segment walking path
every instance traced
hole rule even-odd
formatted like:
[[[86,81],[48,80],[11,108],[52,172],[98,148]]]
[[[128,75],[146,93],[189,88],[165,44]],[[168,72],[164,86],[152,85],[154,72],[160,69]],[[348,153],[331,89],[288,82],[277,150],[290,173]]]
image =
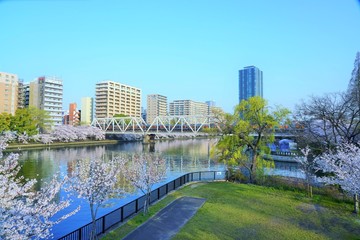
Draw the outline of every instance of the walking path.
[[[201,206],[205,203],[205,199],[201,198],[183,197],[176,200],[167,206],[146,222],[125,237],[124,240],[140,239],[155,240],[168,240],[178,232],[194,215]]]

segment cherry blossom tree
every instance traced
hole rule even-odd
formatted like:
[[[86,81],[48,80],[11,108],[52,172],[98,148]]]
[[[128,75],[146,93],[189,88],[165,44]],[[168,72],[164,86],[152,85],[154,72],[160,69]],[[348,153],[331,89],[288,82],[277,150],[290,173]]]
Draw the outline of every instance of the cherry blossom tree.
[[[53,141],[53,137],[49,134],[41,134],[40,141],[44,144],[50,145]]]
[[[77,140],[78,140],[82,141],[87,139],[88,137],[88,129],[84,127],[80,126],[78,127],[72,127],[72,131],[76,134],[77,138]]]
[[[105,139],[105,133],[101,130],[97,128],[89,126],[80,126],[76,127],[69,125],[65,125],[61,126],[57,126],[51,134],[54,140],[61,142],[71,142],[79,140],[81,141],[89,139],[97,140],[101,140]]]
[[[53,139],[60,142],[72,142],[76,140],[77,140],[77,136],[73,130],[74,127],[73,126],[61,125],[62,126],[57,126],[50,134]]]
[[[105,138],[105,132],[98,128],[90,126],[86,126],[86,127],[88,130],[88,135],[89,139],[100,140],[104,140]]]
[[[37,135],[30,136],[29,139],[34,142],[40,142],[41,140],[41,134],[35,134]]]
[[[29,137],[25,131],[24,133],[20,134],[17,135],[18,142],[25,144],[27,144],[29,140]]]
[[[305,149],[301,149],[301,152],[303,156],[299,156],[294,159],[300,164],[300,168],[303,173],[304,173],[305,177],[306,184],[308,195],[308,197],[312,198],[313,195],[312,190],[312,182],[314,178],[315,180],[315,164],[314,166],[315,161],[314,160],[310,158],[310,149],[308,146]]]
[[[28,180],[17,176],[21,168],[18,162],[18,154],[11,153],[5,158],[1,150],[6,149],[6,142],[3,138],[0,142],[0,175],[0,239],[42,239],[51,237],[51,227],[72,215],[76,213],[79,209],[70,212],[58,218],[54,219],[55,214],[66,208],[70,205],[70,200],[65,200],[55,201],[61,188],[67,179],[58,182],[58,177],[54,176],[52,180],[39,191],[33,191],[36,179]]]
[[[6,131],[2,134],[1,138],[6,140],[7,143],[12,142],[16,140],[16,133],[12,131]]]
[[[342,189],[354,196],[354,212],[359,214],[359,201],[358,197],[360,193],[360,147],[352,143],[343,143],[337,146],[336,151],[329,151],[324,153],[316,159],[317,169],[319,171],[321,171],[327,175],[318,179],[327,184],[336,184],[340,185]]]
[[[133,156],[131,161],[129,161],[123,171],[125,179],[129,181],[137,188],[146,196],[144,204],[144,212],[143,210],[144,215],[148,213],[148,208],[150,204],[150,196],[153,185],[158,182],[165,177],[166,171],[166,167],[165,160],[159,156],[154,154],[141,154]]]
[[[116,189],[115,187],[118,181],[118,175],[126,162],[125,158],[114,158],[108,161],[98,158],[82,159],[78,161],[71,175],[69,190],[75,191],[78,195],[78,198],[83,198],[89,203],[91,214],[92,224],[92,228],[90,236],[90,239],[97,239],[96,226],[96,218],[99,207],[104,205],[103,204],[112,196],[122,197],[120,196],[125,193],[120,189]]]
[[[49,144],[54,141],[61,142],[69,142],[91,140],[105,140],[105,132],[98,128],[90,126],[79,126],[75,127],[70,125],[61,125],[63,126],[58,126],[49,134],[38,134],[30,136],[25,132],[22,134],[16,134],[16,132],[6,131],[0,136],[0,138],[4,138],[7,139],[7,142],[13,142],[16,140],[19,142],[27,144],[29,140],[36,142],[41,142],[44,144]]]

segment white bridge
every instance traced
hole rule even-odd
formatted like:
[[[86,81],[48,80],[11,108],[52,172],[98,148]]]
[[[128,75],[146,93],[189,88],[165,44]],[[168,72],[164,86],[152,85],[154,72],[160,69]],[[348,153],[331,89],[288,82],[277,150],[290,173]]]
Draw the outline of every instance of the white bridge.
[[[197,135],[202,130],[211,128],[215,128],[221,131],[219,125],[214,116],[157,116],[151,124],[146,123],[143,118],[139,117],[130,117],[108,118],[97,118],[92,121],[91,126],[97,127],[104,131],[107,134],[126,134],[130,133],[135,134],[149,135],[154,134],[169,134],[176,133],[193,134]]]

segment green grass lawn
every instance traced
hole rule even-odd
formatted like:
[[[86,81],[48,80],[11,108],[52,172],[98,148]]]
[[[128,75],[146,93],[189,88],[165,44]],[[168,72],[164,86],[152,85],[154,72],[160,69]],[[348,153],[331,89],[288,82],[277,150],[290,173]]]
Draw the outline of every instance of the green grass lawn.
[[[351,213],[352,207],[351,203],[344,203],[324,197],[306,198],[304,192],[288,191],[248,184],[240,184],[225,182],[216,182],[212,183],[194,183],[174,192],[150,208],[150,216],[138,215],[120,227],[106,235],[103,239],[120,239],[145,221],[152,215],[175,199],[184,196],[188,196],[206,198],[206,202],[195,215],[181,230],[173,239],[281,239],[360,239],[360,216],[356,216]]]

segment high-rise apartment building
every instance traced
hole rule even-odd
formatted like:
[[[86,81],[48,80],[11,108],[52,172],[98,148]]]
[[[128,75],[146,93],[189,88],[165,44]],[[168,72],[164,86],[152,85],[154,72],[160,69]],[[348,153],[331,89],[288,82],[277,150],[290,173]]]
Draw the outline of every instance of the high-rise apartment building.
[[[239,70],[239,102],[240,102],[254,96],[258,96],[263,97],[263,72],[256,67],[254,66],[248,66],[241,70]]]
[[[215,107],[216,106],[216,102],[211,100],[204,102],[210,107]]]
[[[141,91],[139,88],[133,87],[116,82],[112,81],[104,81],[96,84],[95,114],[97,118],[103,118],[112,117],[116,114],[122,114],[127,116],[136,117],[141,117]]]
[[[14,115],[18,107],[18,88],[19,80],[17,75],[15,74],[8,73],[4,72],[0,72],[0,113],[6,112],[7,113]]]
[[[167,97],[162,95],[156,94],[151,94],[147,96],[147,113],[146,122],[150,124],[152,123],[154,119],[158,116],[166,116],[168,111],[167,106]]]
[[[68,124],[69,125],[75,126],[79,125],[80,121],[80,113],[77,108],[77,104],[75,103],[70,103],[69,106]]]
[[[24,108],[25,106],[26,86],[25,88],[26,84],[25,85],[22,79],[19,79],[18,84],[18,108]]]
[[[85,97],[81,98],[81,120],[82,124],[89,125],[90,125],[93,119],[94,105],[94,99],[90,97]]]
[[[49,114],[54,126],[60,125],[62,124],[62,120],[63,88],[63,84],[61,79],[54,77],[43,76],[36,79],[29,84],[29,106],[33,106],[40,109],[47,111]],[[26,102],[26,96],[25,99]]]
[[[23,83],[21,87],[22,88],[21,91],[23,95],[23,105],[25,108],[29,106],[30,98],[30,83]]]
[[[204,102],[208,105],[208,115],[213,115],[215,110],[217,112],[221,112],[224,111],[220,108],[222,107],[218,107],[216,106],[216,102],[214,101],[208,101]]]
[[[174,116],[189,116],[189,115],[193,116],[197,115],[200,116],[204,116],[208,115],[208,105],[205,103],[201,102],[197,102],[190,100],[175,100],[169,104],[169,115]]]
[[[147,116],[146,109],[143,107],[141,107],[141,118],[145,120],[146,122]]]

